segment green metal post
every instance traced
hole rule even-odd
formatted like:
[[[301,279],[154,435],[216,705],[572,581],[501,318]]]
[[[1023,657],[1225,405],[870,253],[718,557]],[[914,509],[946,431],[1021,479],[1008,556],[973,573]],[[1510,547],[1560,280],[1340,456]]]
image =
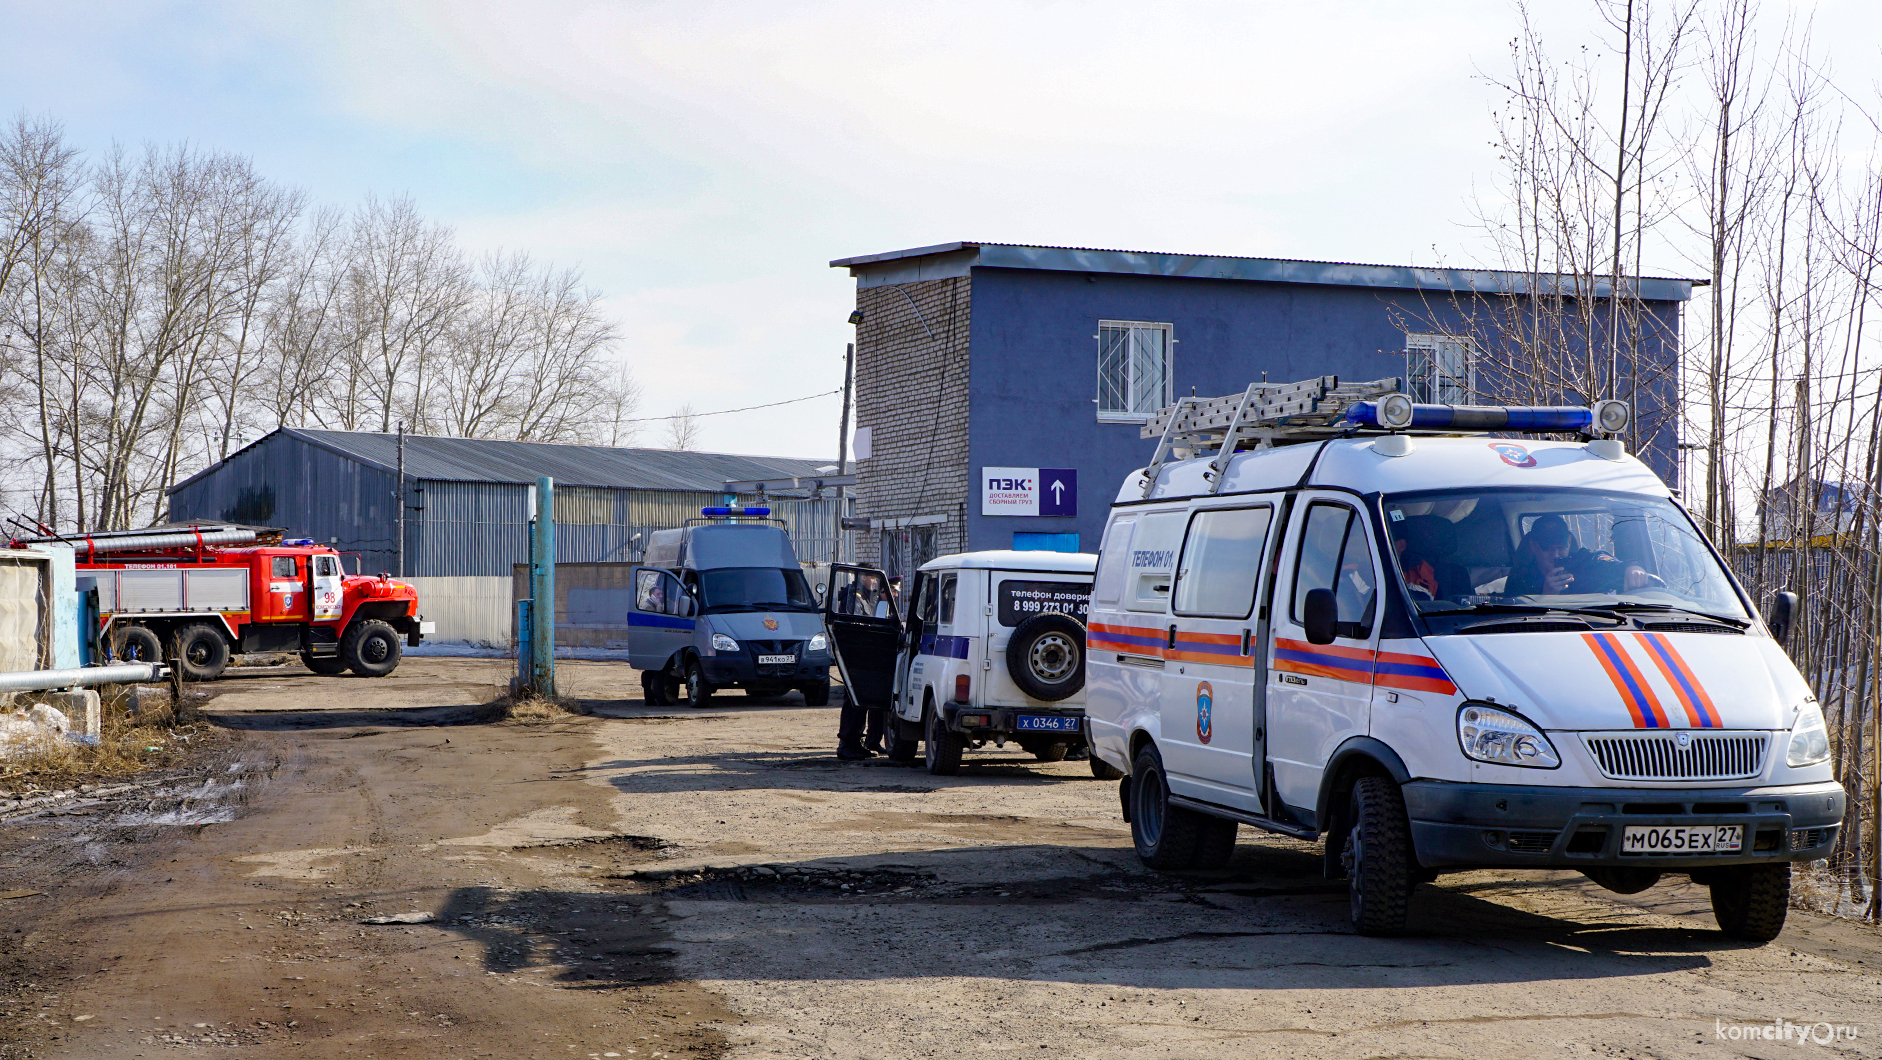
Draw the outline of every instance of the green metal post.
[[[535,488],[536,508],[531,545],[531,633],[532,685],[539,696],[552,697],[556,695],[554,668],[555,616],[554,558],[555,552],[553,478],[539,477]]]

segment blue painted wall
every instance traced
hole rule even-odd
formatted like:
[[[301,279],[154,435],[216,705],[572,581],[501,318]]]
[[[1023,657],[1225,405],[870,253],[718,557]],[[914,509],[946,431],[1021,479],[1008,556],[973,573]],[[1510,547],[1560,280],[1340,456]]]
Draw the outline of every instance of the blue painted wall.
[[[1404,334],[1432,330],[1429,321],[1458,327],[1458,308],[1444,292],[975,267],[972,276],[968,548],[1012,548],[1014,532],[1080,534],[1080,549],[1096,552],[1109,505],[1125,475],[1148,462],[1156,443],[1140,439],[1138,423],[1097,423],[1095,401],[1098,321],[1105,319],[1171,323],[1174,327],[1173,383],[1176,395],[1218,396],[1240,391],[1266,373],[1270,381],[1285,382],[1326,374],[1360,380],[1404,375]],[[993,517],[979,515],[979,470],[985,466],[1077,468],[1080,504],[1075,518]],[[1671,483],[1673,478],[1671,410],[1678,394],[1670,360],[1677,353],[1677,341],[1647,344],[1668,359],[1641,372],[1655,382],[1636,397],[1641,421],[1655,424],[1652,438],[1643,440],[1642,457]],[[1677,338],[1678,302],[1646,303],[1650,326]],[[1480,370],[1479,390],[1494,394],[1498,382]]]

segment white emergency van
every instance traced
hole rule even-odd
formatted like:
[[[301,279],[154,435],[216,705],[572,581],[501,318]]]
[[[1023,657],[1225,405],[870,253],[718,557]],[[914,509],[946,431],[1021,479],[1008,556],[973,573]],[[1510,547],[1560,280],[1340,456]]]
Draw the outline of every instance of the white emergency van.
[[[1326,873],[1349,880],[1351,922],[1364,934],[1402,931],[1412,888],[1442,872],[1484,867],[1577,869],[1608,889],[1632,894],[1675,872],[1709,886],[1717,922],[1728,935],[1768,941],[1785,921],[1791,862],[1825,857],[1845,812],[1818,703],[1781,646],[1796,597],[1783,592],[1765,620],[1667,486],[1610,436],[1626,427],[1627,406],[1533,409],[1413,405],[1392,380],[1344,387],[1333,377],[1187,402],[1165,410],[1144,432],[1162,434],[1152,463],[1123,482],[1106,526],[1090,610],[1086,710],[1095,756],[1125,772],[1123,799],[1140,859],[1157,869],[1214,868],[1230,859],[1240,823],[1325,844]]]
[[[911,761],[921,752],[930,773],[949,776],[959,771],[965,750],[1013,742],[1041,761],[1062,761],[1073,748],[1084,748],[1085,614],[1096,557],[1092,554],[997,550],[943,556],[921,566],[903,601],[881,590],[889,583],[881,570],[836,565],[825,595],[825,621],[846,687],[859,705],[890,710],[884,746],[892,760]],[[1094,758],[1093,771],[1102,778],[1120,775]]]

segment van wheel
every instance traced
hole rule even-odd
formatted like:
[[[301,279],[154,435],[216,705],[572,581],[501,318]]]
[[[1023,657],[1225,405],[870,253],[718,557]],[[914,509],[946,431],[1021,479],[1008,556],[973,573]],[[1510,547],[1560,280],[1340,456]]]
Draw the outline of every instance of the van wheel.
[[[208,681],[216,679],[225,669],[230,659],[230,646],[221,632],[207,625],[195,624],[183,628],[177,635],[177,665],[186,679],[192,681]]]
[[[1210,871],[1225,869],[1231,861],[1235,850],[1239,825],[1235,820],[1205,816],[1199,827],[1192,867],[1197,870]]]
[[[924,712],[925,760],[927,771],[934,775],[951,776],[959,772],[965,747],[965,737],[960,733],[947,729],[938,710],[930,701]]]
[[[665,687],[667,683],[664,673],[660,671],[641,671],[641,683],[644,703],[649,706],[670,706],[665,695]]]
[[[920,741],[902,736],[904,722],[892,709],[886,719],[883,738],[884,753],[891,761],[901,764],[913,763],[920,749]]]
[[[1025,619],[1011,634],[1006,651],[1007,668],[1014,683],[1029,697],[1048,702],[1063,700],[1081,689],[1085,682],[1085,628],[1075,619],[1060,612],[1048,612]]]
[[[687,661],[685,673],[686,692],[688,704],[695,708],[703,708],[710,705],[710,699],[716,688],[706,680],[701,664],[695,659]]]
[[[1734,938],[1761,943],[1775,939],[1783,928],[1787,914],[1791,881],[1791,866],[1788,862],[1730,867],[1713,870],[1710,892],[1715,919],[1724,933]]]
[[[1040,761],[1053,762],[1063,761],[1069,753],[1069,744],[1064,741],[1028,736],[1015,739],[1022,748]]]
[[[804,686],[802,690],[806,705],[818,707],[829,706],[831,691],[831,684],[827,679],[821,682]]]
[[[1169,804],[1169,789],[1160,756],[1154,745],[1146,745],[1139,753],[1133,767],[1130,788],[1130,820],[1134,846],[1141,861],[1149,868],[1166,871],[1184,870],[1192,867],[1197,851],[1197,842],[1206,816]]]
[[[1349,883],[1349,917],[1357,933],[1376,936],[1391,935],[1403,932],[1412,888],[1410,830],[1400,789],[1390,778],[1372,776],[1356,781],[1349,805],[1349,827],[1340,859]]]
[[[342,640],[340,654],[351,671],[362,677],[384,677],[396,669],[402,656],[402,640],[388,623],[378,620],[355,621],[348,627]]]
[[[307,653],[302,653],[301,658],[305,666],[315,674],[326,676],[337,676],[347,671],[347,665],[344,659],[337,655],[331,656],[317,656]]]
[[[1102,780],[1116,780],[1126,775],[1122,771],[1110,765],[1093,753],[1089,759],[1090,771],[1095,778]]]
[[[118,661],[156,663],[162,661],[162,645],[156,634],[146,627],[133,625],[122,628],[117,634],[114,641],[113,652]]]

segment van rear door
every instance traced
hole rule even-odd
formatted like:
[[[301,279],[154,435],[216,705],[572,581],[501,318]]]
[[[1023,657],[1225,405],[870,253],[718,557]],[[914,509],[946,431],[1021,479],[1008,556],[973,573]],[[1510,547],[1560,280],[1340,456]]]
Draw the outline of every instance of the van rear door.
[[[824,596],[824,622],[850,701],[869,708],[890,708],[893,700],[896,666],[902,643],[902,630],[893,593],[889,591],[886,575],[880,570],[837,564],[830,568],[830,580]]]

